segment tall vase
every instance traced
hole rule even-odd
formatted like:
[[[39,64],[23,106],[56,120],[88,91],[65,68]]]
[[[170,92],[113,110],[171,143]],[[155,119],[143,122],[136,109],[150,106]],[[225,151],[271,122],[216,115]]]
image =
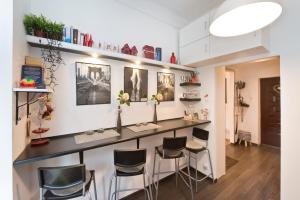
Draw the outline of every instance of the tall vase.
[[[157,124],[157,108],[156,110],[157,106],[158,105],[154,104],[154,112],[153,123]]]
[[[118,111],[117,126],[117,132],[120,133],[122,132],[122,128],[121,113],[122,111],[120,106],[118,106]]]

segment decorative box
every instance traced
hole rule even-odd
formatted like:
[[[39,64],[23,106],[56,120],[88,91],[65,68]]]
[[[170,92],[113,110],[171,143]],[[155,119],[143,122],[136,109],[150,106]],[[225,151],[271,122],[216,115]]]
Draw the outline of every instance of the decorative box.
[[[154,47],[147,45],[146,45],[143,47],[144,57],[150,59],[154,59],[155,56]]]

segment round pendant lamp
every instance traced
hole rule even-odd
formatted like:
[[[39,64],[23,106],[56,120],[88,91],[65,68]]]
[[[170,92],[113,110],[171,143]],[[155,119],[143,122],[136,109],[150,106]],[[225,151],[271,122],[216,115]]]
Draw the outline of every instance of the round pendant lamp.
[[[220,37],[230,37],[243,35],[258,30],[267,26],[274,22],[282,13],[282,6],[274,1],[266,0],[227,0],[218,7],[214,15],[212,22],[210,26],[210,33],[215,36]]]

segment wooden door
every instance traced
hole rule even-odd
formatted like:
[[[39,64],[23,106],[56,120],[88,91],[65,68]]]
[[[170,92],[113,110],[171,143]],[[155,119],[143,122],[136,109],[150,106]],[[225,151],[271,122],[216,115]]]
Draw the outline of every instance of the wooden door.
[[[280,132],[281,128],[280,115],[281,111],[280,110],[280,80],[279,76],[274,78],[267,78],[261,79],[260,83],[261,87],[260,93],[261,103],[261,143],[273,146],[280,147]]]

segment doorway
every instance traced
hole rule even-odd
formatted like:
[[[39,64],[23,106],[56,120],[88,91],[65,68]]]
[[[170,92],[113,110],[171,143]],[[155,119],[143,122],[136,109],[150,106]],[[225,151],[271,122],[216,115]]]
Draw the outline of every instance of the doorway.
[[[261,144],[269,145],[271,146],[280,147],[280,132],[281,128],[280,117],[281,112],[280,105],[280,77],[275,77],[273,78],[264,78],[260,79],[260,90],[261,112]]]

